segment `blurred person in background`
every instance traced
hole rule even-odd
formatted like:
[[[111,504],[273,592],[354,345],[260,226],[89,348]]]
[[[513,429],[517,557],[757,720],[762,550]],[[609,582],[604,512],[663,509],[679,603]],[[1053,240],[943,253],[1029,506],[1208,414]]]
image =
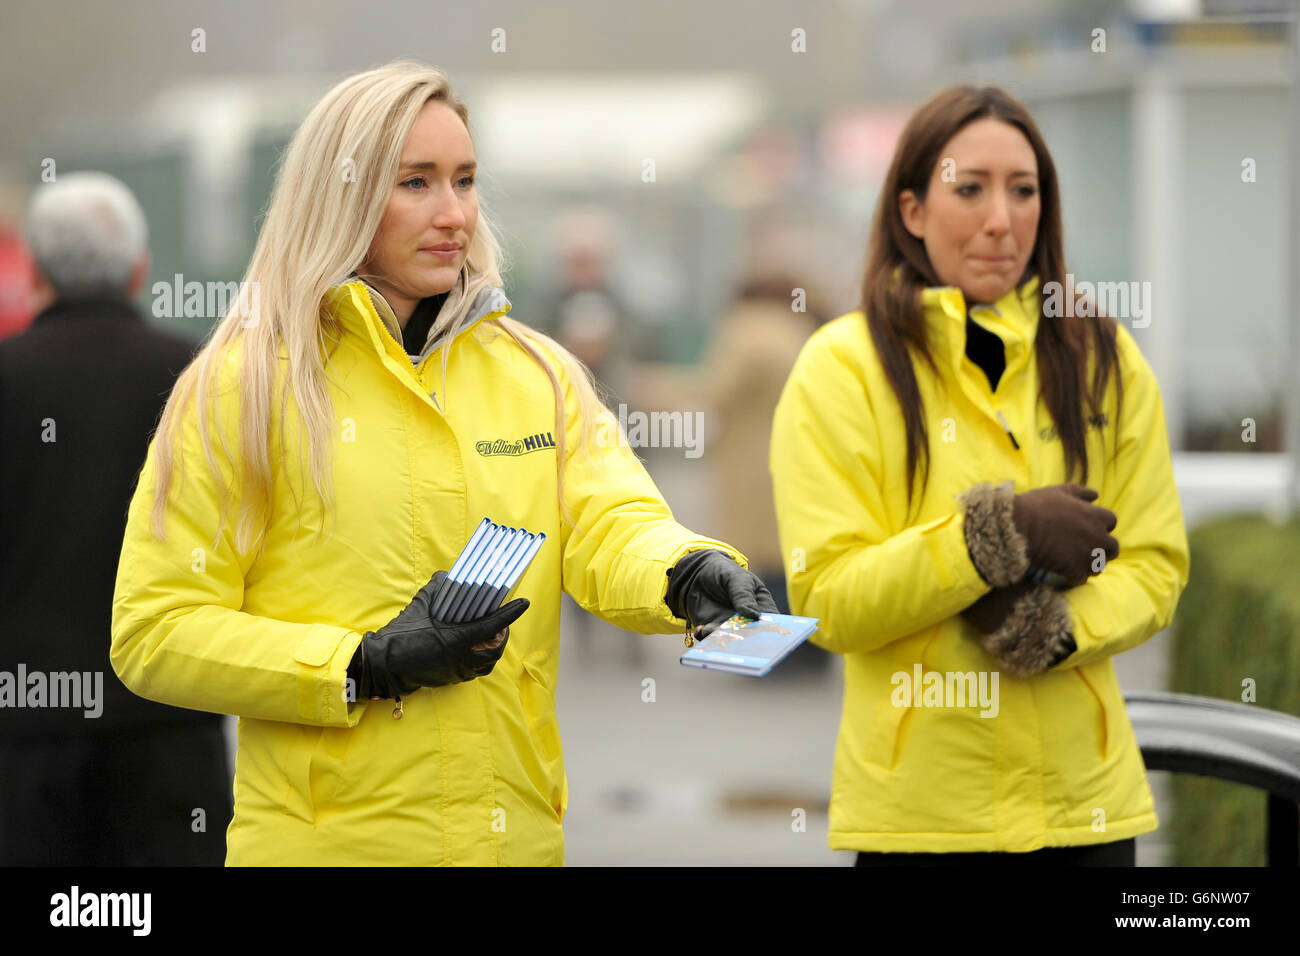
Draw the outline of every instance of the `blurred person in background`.
[[[570,208],[558,215],[554,242],[558,253],[557,272],[561,285],[544,326],[552,330],[556,340],[591,371],[597,391],[607,408],[627,398],[633,361],[639,356],[633,323],[625,307],[612,292],[610,279],[616,246],[616,230],[611,214],[597,205]],[[605,638],[602,625],[581,611],[572,598],[564,598],[567,628],[583,661],[589,661],[604,650],[597,644]],[[645,659],[645,651],[635,634],[622,633],[620,658],[625,666],[638,667]]]
[[[171,395],[130,507],[114,601],[112,662],[129,687],[152,700],[239,715],[234,817],[227,834],[227,864],[561,864],[568,794],[555,707],[561,593],[611,624],[640,632],[709,631],[732,614],[773,611],[772,598],[735,548],[682,527],[600,403],[587,369],[556,341],[507,316],[496,233],[480,203],[467,109],[439,70],[400,60],[347,78],[322,97],[296,132],[284,157],[245,280],[258,283],[255,314],[227,313]],[[435,618],[430,598],[482,517],[548,535],[512,601],[469,622]],[[190,570],[194,549],[206,549],[205,573]],[[426,332],[408,334],[431,309],[436,313]]]
[[[750,558],[751,567],[769,587],[780,613],[790,614],[769,469],[767,465],[773,417],[780,395],[802,346],[823,320],[807,281],[782,273],[774,263],[772,267],[757,266],[740,288],[737,298],[720,322],[706,356],[683,384],[679,395],[705,405],[711,415],[707,453],[716,505],[712,528],[723,539],[734,543]],[[797,672],[822,670],[829,659],[825,650],[806,641],[785,660],[775,674],[789,676]],[[795,311],[795,289],[803,290],[805,311]]]
[[[148,702],[129,692],[112,672],[109,655],[112,596],[126,512],[152,431],[174,380],[192,357],[192,343],[151,328],[132,304],[148,278],[146,218],[127,187],[101,172],[70,173],[37,188],[26,221],[38,311],[29,329],[0,343],[0,447],[6,449],[0,493],[2,668],[14,681],[0,699],[0,860],[7,865],[221,865],[224,831],[231,814],[231,774],[220,716]],[[54,700],[55,685],[71,686],[55,675],[72,675],[82,699],[78,707]]]
[[[633,324],[627,309],[611,289],[611,274],[616,242],[616,232],[610,213],[598,207],[583,207],[570,210],[560,216],[556,232],[561,286],[548,326],[554,330],[556,339],[590,370],[610,407],[626,397],[630,362],[638,356]]]
[[[995,864],[1134,865],[1136,836],[1157,829],[1155,807],[1111,659],[1168,626],[1188,576],[1188,549],[1157,382],[1126,327],[1060,295],[1065,278],[1059,186],[1052,158],[1025,107],[997,88],[951,87],[914,113],[896,147],[875,215],[861,309],[828,323],[804,347],[777,408],[770,462],[783,552],[802,549],[805,565],[788,579],[793,611],[822,618],[816,642],[845,656],[845,692],[830,805],[830,847],[858,851],[858,865]]]
[[[814,239],[782,215],[763,220],[745,231],[744,276],[731,303],[723,313],[699,362],[691,367],[647,362],[637,366],[633,390],[639,408],[686,415],[700,414],[705,423],[702,452],[709,480],[710,529],[724,540],[745,542],[739,546],[770,590],[781,614],[789,611],[768,460],[773,415],[785,383],[805,341],[826,319],[812,262],[806,261]],[[774,679],[823,670],[830,660],[826,651],[806,640],[774,672]]]

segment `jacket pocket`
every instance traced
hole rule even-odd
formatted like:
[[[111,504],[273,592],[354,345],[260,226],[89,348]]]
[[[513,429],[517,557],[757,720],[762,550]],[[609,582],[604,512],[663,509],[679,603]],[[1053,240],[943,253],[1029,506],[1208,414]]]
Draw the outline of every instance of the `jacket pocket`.
[[[942,634],[942,626],[927,632],[919,632],[915,638],[904,640],[912,651],[897,654],[893,670],[886,676],[880,699],[873,710],[865,759],[869,763],[891,771],[896,767],[901,757],[902,743],[907,721],[912,717],[913,701],[911,683],[914,676],[914,666],[919,660],[924,673],[928,668],[925,663],[935,642]],[[894,675],[906,674],[908,685],[894,684]],[[904,688],[909,692],[896,705],[894,696]]]
[[[545,776],[543,792],[547,794],[548,800],[558,819],[562,819],[567,808],[567,797],[562,762],[562,751],[553,693],[544,681],[541,669],[524,658],[522,664],[524,673],[519,683],[519,693],[532,744]]]
[[[315,822],[312,771],[315,754],[325,728],[291,724],[284,724],[265,731],[266,742],[261,756],[270,758],[283,775],[284,788],[281,803],[286,813],[309,823]]]
[[[1098,728],[1100,744],[1100,756],[1105,759],[1114,743],[1111,713],[1112,708],[1108,705],[1103,694],[1105,684],[1098,680],[1099,675],[1092,669],[1099,665],[1089,664],[1072,669],[1078,678],[1087,689],[1096,704],[1097,710],[1095,717]]]
[[[867,762],[887,770],[892,770],[897,762],[896,748],[901,735],[903,721],[912,709],[910,705],[896,706],[893,702],[893,694],[887,692],[875,708],[870,727],[866,758]]]
[[[313,818],[321,809],[335,806],[345,778],[346,761],[350,743],[358,732],[351,728],[320,728],[320,732],[311,749],[308,774],[308,793],[313,811]]]

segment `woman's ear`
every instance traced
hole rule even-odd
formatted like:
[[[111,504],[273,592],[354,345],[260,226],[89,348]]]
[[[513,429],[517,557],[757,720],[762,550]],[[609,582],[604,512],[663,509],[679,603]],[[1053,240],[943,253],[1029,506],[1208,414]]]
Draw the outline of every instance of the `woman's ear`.
[[[900,218],[908,232],[918,239],[924,239],[925,214],[925,208],[922,202],[911,189],[905,189],[898,196]]]

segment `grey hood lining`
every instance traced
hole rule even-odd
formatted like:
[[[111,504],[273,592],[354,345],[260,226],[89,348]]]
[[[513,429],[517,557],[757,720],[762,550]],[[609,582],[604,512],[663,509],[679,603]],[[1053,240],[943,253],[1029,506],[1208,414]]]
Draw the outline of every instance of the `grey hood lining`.
[[[507,310],[512,306],[502,288],[489,286],[480,290],[458,333],[463,333],[479,321],[490,314]],[[423,360],[440,346],[445,335],[434,336],[438,325],[436,320],[418,357],[412,357],[415,364]]]
[[[460,330],[462,333],[487,315],[508,310],[512,305],[501,287],[487,286],[480,290]],[[397,342],[403,343],[402,329],[391,307],[381,293],[369,283],[354,274],[349,281],[361,281],[370,294],[381,319]],[[434,330],[439,326],[436,320],[430,330],[429,336],[418,356],[409,356],[415,366],[439,347],[444,336],[435,336]]]

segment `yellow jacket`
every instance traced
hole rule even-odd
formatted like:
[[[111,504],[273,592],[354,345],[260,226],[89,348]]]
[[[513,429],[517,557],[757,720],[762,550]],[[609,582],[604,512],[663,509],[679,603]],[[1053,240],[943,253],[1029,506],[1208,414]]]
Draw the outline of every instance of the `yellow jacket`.
[[[822,619],[815,641],[845,657],[845,694],[831,796],[829,846],[838,849],[926,852],[1011,851],[1115,841],[1153,830],[1158,824],[1140,755],[1111,660],[1169,624],[1188,573],[1188,549],[1157,383],[1128,330],[1119,327],[1124,419],[1116,422],[1114,385],[1108,391],[1105,418],[1088,428],[1089,484],[1118,519],[1119,556],[1085,584],[1065,592],[1078,650],[1060,665],[1032,679],[1000,674],[960,612],[989,591],[968,555],[958,495],[978,483],[1012,480],[1017,493],[1065,481],[1062,447],[1045,404],[1040,403],[1034,342],[1040,311],[1036,278],[974,316],[1004,341],[1007,365],[996,392],[965,354],[966,305],[959,288],[927,288],[922,301],[940,381],[914,360],[929,433],[930,480],[907,518],[904,423],[861,312],[850,313],[819,329],[803,350],[776,411],[770,457],[792,612]],[[993,707],[962,702],[982,671]],[[1022,448],[1017,451],[996,415],[999,411]]]
[[[590,446],[601,471],[578,450],[577,399],[561,364],[553,360],[569,398],[564,498],[584,535],[562,524],[557,498],[555,401],[548,377],[493,320],[510,308],[500,290],[486,290],[451,346],[445,394],[441,392],[441,360],[430,344],[414,369],[391,309],[359,279],[336,286],[327,297],[346,330],[327,368],[339,436],[333,448],[335,505],[327,521],[297,455],[298,426],[294,402],[270,436],[288,452],[274,457],[274,511],[264,556],[238,551],[229,520],[214,551],[218,496],[201,450],[194,405],[184,423],[185,493],[168,511],[166,543],[151,537],[148,521],[156,483],[153,443],[129,511],[113,605],[111,658],[116,672],[135,693],[172,705],[239,715],[234,816],[228,831],[228,864],[562,864],[567,788],[555,710],[561,588],[592,613],[622,628],[647,633],[686,630],[663,603],[667,569],[688,551],[715,547],[746,563],[738,551],[680,526],[633,452],[612,438]],[[404,718],[393,719],[393,701],[346,703],[345,669],[364,633],[388,623],[439,568],[448,569],[482,516],[549,536],[514,593],[532,604],[511,629],[506,652],[490,675],[462,684],[421,690],[404,699]],[[238,405],[233,358],[222,373],[221,425],[236,450]]]

